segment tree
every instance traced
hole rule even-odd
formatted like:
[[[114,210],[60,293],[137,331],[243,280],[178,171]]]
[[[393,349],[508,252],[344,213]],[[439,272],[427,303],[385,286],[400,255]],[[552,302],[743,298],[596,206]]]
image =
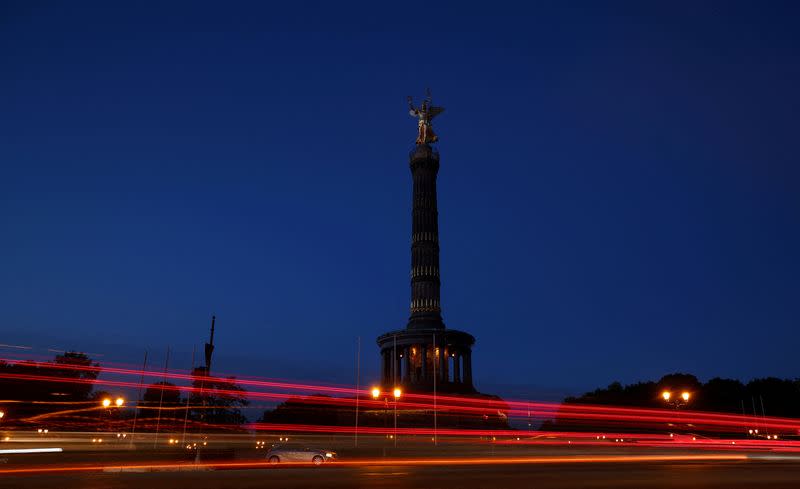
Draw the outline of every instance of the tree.
[[[781,379],[773,377],[755,379],[749,382],[746,387],[746,395],[744,403],[746,413],[766,414],[770,416],[789,417],[795,417],[800,416],[800,385],[798,380]]]
[[[6,413],[4,424],[15,423],[24,423],[32,417],[55,411],[67,411],[86,406],[91,400],[90,395],[100,371],[100,365],[83,353],[72,351],[55,356],[53,363],[41,363],[30,361],[0,362],[0,391],[6,399],[17,401],[1,407]]]
[[[245,389],[238,385],[233,376],[225,378],[207,376],[203,367],[193,370],[192,392],[189,397],[190,411],[190,416],[193,420],[208,424],[207,428],[215,430],[239,429],[241,425],[248,421],[242,413],[241,409],[249,405]]]
[[[736,413],[742,413],[743,400],[750,397],[746,394],[745,386],[738,380],[715,377],[706,382],[700,391],[695,397],[692,405],[693,409],[701,410]]]
[[[50,370],[50,374],[72,380],[71,382],[64,382],[61,388],[65,394],[61,401],[87,401],[92,390],[94,383],[101,371],[99,363],[93,363],[91,359],[86,354],[73,351],[69,351],[55,357],[54,364],[65,366],[62,368],[55,368]]]
[[[149,385],[146,389],[139,404],[140,414],[143,418],[160,418],[160,423],[164,425],[174,425],[184,419],[186,405],[176,385],[165,381],[161,381]]]

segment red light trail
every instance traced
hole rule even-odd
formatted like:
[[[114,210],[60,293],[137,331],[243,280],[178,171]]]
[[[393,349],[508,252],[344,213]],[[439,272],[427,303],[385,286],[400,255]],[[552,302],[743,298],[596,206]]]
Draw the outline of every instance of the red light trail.
[[[618,455],[596,456],[549,456],[527,457],[446,457],[436,457],[421,459],[388,459],[384,458],[341,461],[325,464],[321,467],[364,466],[422,466],[497,465],[548,464],[643,463],[716,461],[746,461],[748,456],[741,454],[690,455]],[[0,469],[0,475],[30,475],[54,473],[89,472],[157,471],[163,470],[238,469],[268,469],[273,470],[285,467],[311,467],[310,463],[285,462],[277,466],[264,462],[191,463],[108,465],[70,465],[7,469]]]
[[[607,425],[612,432],[615,426],[630,429],[664,431],[672,424],[690,427],[696,431],[743,433],[753,426],[794,435],[800,431],[800,420],[787,418],[747,416],[731,414],[663,409],[620,407],[488,399],[441,395],[436,397],[437,412],[444,415],[460,414],[477,419],[498,413],[511,418],[529,418],[568,420],[592,426]],[[249,379],[231,379],[196,376],[190,374],[115,367],[101,367],[8,359],[0,359],[14,365],[54,371],[54,375],[18,373],[1,373],[0,378],[29,382],[70,383],[100,385],[107,388],[134,389],[142,386],[138,380],[123,380],[131,377],[138,379],[143,376],[160,381],[166,379],[179,382],[232,383],[246,387],[247,391],[219,388],[199,388],[192,385],[166,385],[163,390],[187,393],[203,393],[207,395],[242,395],[249,399],[278,403],[289,399],[300,404],[354,407],[356,394],[362,412],[385,412],[389,408],[394,409],[395,401],[373,400],[370,390],[336,386]],[[396,402],[397,409],[403,412],[433,412],[434,397],[429,394],[404,393],[402,399]],[[443,429],[438,431],[441,435],[471,436],[529,436],[531,431],[517,430],[466,430],[449,433]],[[345,433],[352,428],[303,425],[288,425],[282,429],[295,431]],[[58,376],[55,371],[95,372],[103,375],[96,379]],[[362,433],[379,433],[378,429],[364,426],[358,429]],[[256,423],[249,426],[259,430],[278,428]],[[35,417],[30,420],[50,418],[55,413],[48,413],[45,418]],[[80,410],[68,410],[60,413],[67,414]],[[431,434],[421,429],[416,434]],[[97,409],[90,406],[85,410]]]

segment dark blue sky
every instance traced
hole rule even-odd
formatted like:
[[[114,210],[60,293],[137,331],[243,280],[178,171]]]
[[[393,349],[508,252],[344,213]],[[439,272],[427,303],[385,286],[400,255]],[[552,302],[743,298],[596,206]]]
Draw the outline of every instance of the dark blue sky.
[[[138,362],[142,349],[173,346],[186,366],[193,345],[203,342],[211,312],[218,314],[218,369],[265,376],[350,381],[357,335],[362,337],[365,379],[377,376],[376,335],[406,325],[409,298],[410,180],[407,157],[417,130],[404,102],[406,95],[420,96],[428,85],[447,112],[437,120],[442,164],[439,178],[444,316],[448,326],[475,333],[474,368],[479,389],[501,391],[505,383],[580,391],[617,380],[629,382],[681,369],[705,377],[798,376],[796,352],[800,339],[800,168],[800,35],[797,2],[680,2],[484,4],[303,3],[291,8],[264,2],[85,2],[55,5],[29,1],[0,3],[0,343],[93,350],[119,361]]]

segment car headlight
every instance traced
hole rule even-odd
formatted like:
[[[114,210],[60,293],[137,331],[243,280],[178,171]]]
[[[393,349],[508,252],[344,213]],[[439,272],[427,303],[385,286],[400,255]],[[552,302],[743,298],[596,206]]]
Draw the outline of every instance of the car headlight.
[[[325,454],[327,458],[331,458],[333,457],[333,453],[329,452],[328,452]]]

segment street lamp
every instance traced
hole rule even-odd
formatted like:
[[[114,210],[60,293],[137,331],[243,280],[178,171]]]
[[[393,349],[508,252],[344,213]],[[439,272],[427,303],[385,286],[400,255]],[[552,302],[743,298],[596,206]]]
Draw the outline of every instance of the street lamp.
[[[102,407],[106,409],[107,419],[107,430],[110,431],[111,429],[111,416],[112,416],[110,408],[113,406],[117,408],[122,408],[125,401],[123,397],[117,397],[113,402],[111,398],[103,398],[101,402]]]
[[[678,416],[678,412],[680,407],[687,404],[691,398],[691,393],[687,391],[683,390],[679,396],[673,396],[673,393],[667,390],[666,390],[661,393],[662,400],[676,409],[676,416]],[[676,419],[676,423],[680,420]]]
[[[384,406],[383,420],[384,422],[384,429],[388,428],[387,427],[388,415],[388,396],[383,396]],[[382,397],[382,390],[378,387],[372,387],[371,392],[372,398],[377,401]]]
[[[661,394],[662,399],[668,404],[676,408],[677,409],[682,406],[688,403],[691,398],[691,393],[687,391],[682,391],[680,396],[673,397],[673,393],[665,389]]]
[[[401,388],[395,387],[393,391],[394,401],[394,446],[397,447],[397,405],[398,401],[402,394]]]

